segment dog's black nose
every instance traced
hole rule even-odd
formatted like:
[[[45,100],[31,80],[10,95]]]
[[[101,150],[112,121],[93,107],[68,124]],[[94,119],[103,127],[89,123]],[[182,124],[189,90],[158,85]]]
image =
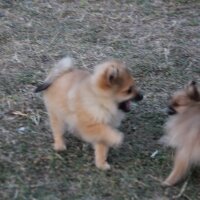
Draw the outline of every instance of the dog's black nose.
[[[134,97],[134,99],[132,100],[137,101],[141,101],[143,98],[143,94],[139,93]]]
[[[176,114],[176,111],[173,107],[169,106],[168,105],[167,112],[168,115],[172,115]]]

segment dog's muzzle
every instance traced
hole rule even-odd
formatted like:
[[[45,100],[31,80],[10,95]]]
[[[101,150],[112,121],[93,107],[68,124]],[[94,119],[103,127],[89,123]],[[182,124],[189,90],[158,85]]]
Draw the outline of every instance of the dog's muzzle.
[[[129,112],[131,109],[131,100],[126,100],[128,101],[124,101],[118,104],[118,108],[124,112]]]
[[[131,105],[132,101],[136,101],[137,102],[142,100],[143,99],[143,95],[140,93],[138,93],[134,98],[124,101],[120,103],[119,102],[118,108],[124,112],[129,112],[131,109]]]
[[[134,101],[138,101],[137,102],[142,100],[143,98],[143,94],[142,93],[138,93],[133,99]]]
[[[173,115],[177,113],[175,109],[173,107],[169,106],[168,105],[167,112],[168,115]]]

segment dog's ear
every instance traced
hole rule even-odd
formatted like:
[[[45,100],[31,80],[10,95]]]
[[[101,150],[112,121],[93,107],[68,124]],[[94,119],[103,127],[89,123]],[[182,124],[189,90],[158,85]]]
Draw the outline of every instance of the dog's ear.
[[[112,66],[106,70],[106,74],[107,84],[110,86],[114,84],[119,84],[120,82],[120,73],[119,69],[114,66]]]
[[[187,93],[188,95],[191,99],[196,101],[200,101],[200,93],[198,89],[197,83],[194,81],[190,81],[188,85],[186,87]]]

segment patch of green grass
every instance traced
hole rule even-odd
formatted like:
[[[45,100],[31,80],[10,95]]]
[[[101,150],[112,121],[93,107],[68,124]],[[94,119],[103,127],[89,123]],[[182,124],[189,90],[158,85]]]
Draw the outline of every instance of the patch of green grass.
[[[198,19],[194,18],[190,20],[188,25],[193,26],[199,26],[199,22],[200,23]]]
[[[2,45],[6,45],[6,43],[7,43],[11,40],[11,36],[9,32],[5,31],[1,32],[0,33],[0,44]]]
[[[86,0],[80,0],[80,7],[84,8],[84,7],[88,5],[88,1]]]
[[[14,172],[9,170],[11,169],[7,168],[6,164],[2,162],[1,164],[0,162],[0,171],[1,169],[0,178],[0,183],[4,184],[2,183],[6,182],[7,177]]]
[[[137,4],[141,5],[145,4],[149,4],[152,3],[152,0],[136,0]]]
[[[184,4],[195,3],[195,2],[198,3],[198,0],[175,0],[176,3]]]
[[[195,73],[199,74],[200,72],[200,68],[198,67],[193,66],[193,69],[192,69],[194,73]]]
[[[28,71],[23,71],[23,73],[17,74],[16,81],[21,84],[36,84],[38,80],[37,79],[37,78],[33,72],[31,71],[26,70]]]

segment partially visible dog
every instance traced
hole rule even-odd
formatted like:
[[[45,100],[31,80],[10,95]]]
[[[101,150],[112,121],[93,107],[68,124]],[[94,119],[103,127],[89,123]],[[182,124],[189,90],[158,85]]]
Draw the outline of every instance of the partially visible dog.
[[[172,171],[168,177],[163,183],[164,186],[171,186],[179,182],[187,173],[191,166],[195,165],[200,163],[200,92],[198,87],[196,83],[192,81],[182,90],[175,93],[172,98],[169,105],[168,112],[171,116],[166,124],[165,131],[166,129],[166,135],[160,140],[169,146],[173,147],[176,151],[175,150],[174,166]]]
[[[49,116],[54,138],[54,149],[58,151],[67,149],[63,138],[63,134],[66,128],[94,146],[95,152],[95,163],[98,168],[105,170],[110,168],[110,166],[107,162],[107,154],[110,146],[119,146],[123,140],[123,133],[122,133],[116,129],[119,125],[124,115],[123,113],[130,110],[131,102],[133,100],[140,101],[143,97],[141,93],[137,90],[135,82],[125,65],[121,61],[115,60],[111,60],[103,63],[96,66],[93,73],[75,68],[71,59],[67,57],[61,60],[52,70],[42,85],[40,85],[34,92],[39,92],[44,90],[44,100]]]

